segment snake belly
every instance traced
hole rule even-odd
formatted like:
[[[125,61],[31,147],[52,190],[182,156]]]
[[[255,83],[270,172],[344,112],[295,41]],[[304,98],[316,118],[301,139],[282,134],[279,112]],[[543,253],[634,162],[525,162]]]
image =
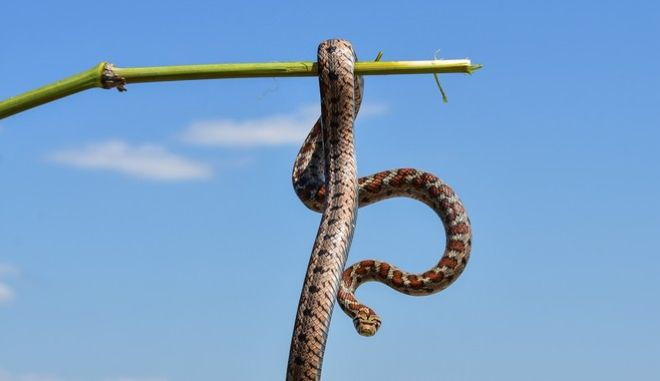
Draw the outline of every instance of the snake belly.
[[[358,188],[353,133],[353,123],[355,115],[355,89],[353,72],[355,57],[351,44],[343,40],[329,40],[319,44],[317,57],[322,110],[320,129],[323,160],[324,188],[327,192],[322,209],[322,217],[312,251],[301,293],[292,337],[287,370],[287,380],[320,380],[323,356],[332,312],[353,234],[357,212],[358,198]]]
[[[444,226],[446,241],[444,253],[436,264],[424,272],[418,273],[407,272],[386,262],[375,260],[364,260],[350,266],[343,273],[338,294],[338,302],[343,311],[352,319],[358,333],[365,336],[373,336],[381,325],[381,320],[374,310],[358,301],[355,295],[356,289],[362,284],[369,281],[378,281],[402,293],[416,296],[433,294],[446,288],[461,275],[468,261],[472,245],[470,220],[462,203],[451,187],[432,174],[424,171],[412,168],[401,168],[388,170],[358,179],[359,207],[369,205],[378,201],[394,197],[406,197],[418,200],[429,206],[440,218]],[[321,120],[312,127],[296,158],[292,178],[295,191],[301,201],[310,209],[318,212],[322,211],[327,195],[325,181],[325,166],[321,133]],[[363,84],[360,77],[356,77],[354,82],[355,90],[355,111],[359,111],[362,95]]]

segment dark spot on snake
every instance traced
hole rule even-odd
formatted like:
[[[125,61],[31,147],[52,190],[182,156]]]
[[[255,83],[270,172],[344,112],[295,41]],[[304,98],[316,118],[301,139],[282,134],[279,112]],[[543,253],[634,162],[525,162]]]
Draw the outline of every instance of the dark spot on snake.
[[[351,271],[349,268],[342,273],[342,281],[347,284],[350,284],[352,280]],[[340,290],[339,292],[340,298],[343,297],[347,297],[345,293],[344,293]]]
[[[465,249],[465,244],[462,242],[457,240],[448,241],[446,247],[449,249],[457,251],[464,251]]]
[[[446,184],[442,184],[442,186],[440,187],[442,191],[447,197],[451,197],[454,193],[452,189],[447,185]]]
[[[323,271],[323,267],[320,266],[316,266],[313,270],[314,273],[319,273]]]
[[[338,75],[335,71],[329,71],[328,76],[329,79],[332,80],[336,80],[340,77]]]
[[[434,271],[428,271],[424,273],[423,276],[424,277],[435,283],[443,280],[443,274],[441,273],[437,273]]]
[[[447,214],[452,214],[453,211],[451,209],[451,202],[446,199],[444,199],[439,203],[442,208],[445,209]]]
[[[452,269],[456,267],[457,263],[456,259],[448,257],[444,257],[440,260],[439,265],[439,267],[445,267],[452,268]]]
[[[434,182],[438,180],[438,178],[430,173],[425,172],[419,177],[425,182]]]
[[[326,52],[329,53],[334,53],[336,51],[336,47],[334,46],[330,46],[326,47]]]
[[[327,223],[329,226],[334,224],[337,220],[338,219],[329,219]]]
[[[311,286],[310,286],[308,290],[309,290],[310,293],[315,293],[319,291],[318,287],[317,287],[313,285]]]
[[[379,190],[382,184],[383,183],[379,180],[374,180],[373,182],[369,183],[363,187],[367,190],[367,191],[375,193],[376,192]]]
[[[298,340],[303,342],[307,342],[308,340],[306,335],[301,333],[301,334],[298,335]]]
[[[390,267],[389,264],[385,263],[382,263],[380,266],[378,273],[380,274],[378,274],[382,279],[386,279],[388,275]]]
[[[395,270],[392,275],[391,282],[391,283],[397,287],[402,287],[404,283],[402,278],[403,274],[398,270]]]
[[[448,234],[452,235],[465,234],[469,232],[469,228],[466,224],[462,223],[461,223],[454,226],[449,227],[446,229],[448,233]],[[467,243],[470,244],[470,242]]]
[[[303,315],[307,317],[310,317],[312,314],[312,310],[308,308],[304,310],[303,311]]]
[[[408,278],[410,286],[414,289],[419,289],[423,287],[423,282],[415,275],[410,275]]]
[[[294,361],[296,364],[297,365],[303,365],[304,363],[304,361],[301,356],[296,356],[294,360]]]

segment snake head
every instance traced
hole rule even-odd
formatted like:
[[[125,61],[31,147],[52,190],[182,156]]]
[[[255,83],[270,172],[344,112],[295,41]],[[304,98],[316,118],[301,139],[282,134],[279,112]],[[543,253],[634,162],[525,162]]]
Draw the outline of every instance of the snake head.
[[[363,336],[373,336],[377,331],[381,325],[381,321],[377,314],[372,310],[368,308],[364,307],[360,308],[356,316],[353,320],[354,325],[358,333]]]

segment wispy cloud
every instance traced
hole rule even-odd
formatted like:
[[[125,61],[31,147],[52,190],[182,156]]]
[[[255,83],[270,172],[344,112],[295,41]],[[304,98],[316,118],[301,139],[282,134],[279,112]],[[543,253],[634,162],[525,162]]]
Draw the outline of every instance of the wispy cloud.
[[[45,375],[34,373],[28,373],[20,375],[15,375],[1,369],[0,370],[0,381],[62,381],[61,379]]]
[[[10,302],[15,299],[15,294],[11,287],[1,279],[0,280],[0,304],[5,304]],[[19,274],[18,269],[13,266],[6,264],[0,263],[0,279],[8,276],[16,276]],[[0,381],[3,381],[2,378],[0,378]],[[0,376],[1,377],[1,372]]]
[[[49,160],[56,163],[82,169],[114,171],[135,177],[152,180],[170,181],[202,180],[212,177],[212,169],[207,165],[170,153],[162,146],[153,144],[131,145],[118,139],[87,145],[80,148],[59,151],[49,155]]]
[[[14,300],[15,296],[13,291],[8,285],[1,281],[0,282],[0,304],[5,304],[10,302]],[[0,381],[2,381],[1,377]]]
[[[11,265],[4,263],[0,263],[0,277],[3,276],[8,275],[15,276],[19,274],[19,270],[15,267]]]
[[[189,143],[203,145],[249,147],[300,144],[319,116],[320,111],[318,105],[302,107],[291,113],[273,115],[241,120],[227,119],[220,119],[193,123],[182,133],[182,140]],[[372,104],[366,103],[361,106],[360,117],[371,117],[381,115],[387,112],[387,106],[383,104]]]
[[[389,108],[387,104],[383,103],[363,102],[363,103],[358,114],[358,118],[368,118],[381,116],[387,114]]]

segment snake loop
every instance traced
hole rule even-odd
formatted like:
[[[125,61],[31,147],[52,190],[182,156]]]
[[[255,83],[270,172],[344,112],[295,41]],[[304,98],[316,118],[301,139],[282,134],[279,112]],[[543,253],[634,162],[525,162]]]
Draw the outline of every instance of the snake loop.
[[[327,40],[320,45],[318,59],[322,114],[303,143],[295,162],[292,177],[295,192],[303,203],[312,210],[323,213],[311,257],[302,291],[291,344],[287,380],[319,380],[322,360],[335,295],[343,311],[352,319],[358,333],[365,336],[375,335],[382,322],[373,310],[356,299],[355,291],[364,282],[377,281],[407,295],[428,295],[445,289],[463,272],[469,258],[471,247],[471,226],[466,211],[458,197],[450,187],[432,174],[413,168],[392,169],[357,179],[356,174],[352,127],[362,99],[362,79],[353,75],[354,54],[349,42],[341,40]],[[363,260],[343,270],[351,240],[357,211],[356,206],[362,207],[389,198],[399,196],[416,199],[431,207],[442,220],[446,237],[445,251],[437,264],[421,274],[409,273],[385,262],[374,260]]]

